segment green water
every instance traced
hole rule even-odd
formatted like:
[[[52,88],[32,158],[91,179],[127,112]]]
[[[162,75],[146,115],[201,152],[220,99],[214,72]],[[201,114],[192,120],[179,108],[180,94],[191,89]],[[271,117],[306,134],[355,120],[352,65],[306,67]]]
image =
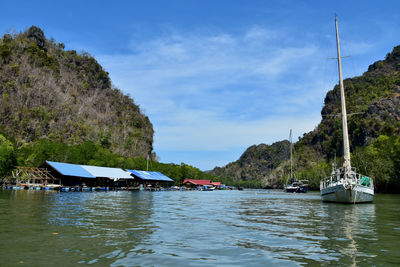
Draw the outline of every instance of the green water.
[[[373,204],[351,205],[321,203],[318,192],[303,194],[290,194],[277,191],[255,190],[199,192],[73,192],[67,193],[18,190],[0,190],[0,266],[211,266],[299,266],[308,264],[330,266],[387,266],[400,264],[400,195],[376,195]]]

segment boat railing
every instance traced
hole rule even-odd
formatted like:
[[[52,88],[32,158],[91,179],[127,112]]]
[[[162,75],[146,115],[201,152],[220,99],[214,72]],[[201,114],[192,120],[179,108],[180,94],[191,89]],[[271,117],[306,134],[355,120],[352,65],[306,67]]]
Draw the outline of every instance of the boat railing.
[[[367,187],[374,188],[374,184],[372,178],[362,174],[356,173],[355,168],[352,168],[352,173],[348,174],[346,179],[340,175],[342,170],[343,169],[338,169],[338,171],[333,173],[334,174],[330,176],[321,180],[320,183],[320,189],[323,189],[327,187],[334,186],[336,185],[345,183],[355,185],[359,185]]]
[[[367,187],[374,188],[373,178],[372,180],[372,178],[362,174],[356,173],[355,178],[357,186],[358,185],[364,186]]]
[[[320,181],[320,189],[323,189],[329,186],[334,186],[338,184],[338,180],[336,178],[338,177],[334,177],[330,176],[330,177],[325,178]]]

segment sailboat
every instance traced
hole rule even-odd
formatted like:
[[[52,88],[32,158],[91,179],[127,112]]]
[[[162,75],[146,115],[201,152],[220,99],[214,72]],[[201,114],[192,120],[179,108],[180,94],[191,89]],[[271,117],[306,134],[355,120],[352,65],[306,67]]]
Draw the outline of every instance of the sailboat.
[[[290,133],[289,137],[290,141],[290,177],[291,184],[288,183],[288,181],[286,181],[285,191],[287,192],[306,193],[308,190],[308,181],[306,180],[294,180],[293,171],[293,156],[292,158],[293,152],[292,133],[292,129],[290,129]]]
[[[347,123],[347,118],[343,80],[341,64],[341,60],[339,40],[337,16],[335,16],[336,39],[337,47],[337,55],[339,74],[339,79],[341,102],[341,112],[343,136],[344,161],[343,166],[338,169],[334,163],[332,172],[330,177],[325,179],[320,182],[320,192],[322,201],[327,202],[354,203],[358,203],[373,202],[374,190],[373,181],[370,177],[357,173],[355,168],[351,168],[349,143]]]

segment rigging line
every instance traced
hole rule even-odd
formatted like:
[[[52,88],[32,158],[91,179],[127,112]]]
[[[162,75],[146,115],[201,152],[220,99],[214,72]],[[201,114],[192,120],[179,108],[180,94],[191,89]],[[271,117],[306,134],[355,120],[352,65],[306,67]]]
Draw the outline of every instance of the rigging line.
[[[337,64],[336,62],[329,63],[329,70],[328,85],[329,87],[327,91],[330,91],[335,89],[336,85],[339,85],[339,81],[338,79],[339,75],[338,71]],[[332,42],[331,38],[335,39],[335,37],[334,36],[330,36],[330,41],[328,47],[328,53],[334,55],[336,54],[337,50],[335,43],[336,42]],[[327,57],[326,63],[330,61],[330,57]],[[336,13],[335,16],[336,18]],[[337,58],[336,56],[335,59]]]
[[[328,87],[328,83],[330,83],[326,80],[328,80],[327,76],[327,72],[328,58],[326,58],[324,66],[323,77],[323,89],[325,90],[327,89],[324,89]]]
[[[352,69],[352,76],[355,78],[360,77],[358,76],[363,75],[358,73],[360,72],[356,69],[355,65],[357,58],[353,58],[349,61],[351,62],[350,66]],[[354,91],[362,91],[363,89],[363,87],[356,89],[353,82],[353,78],[352,77],[349,81]],[[359,103],[355,103],[359,106],[363,106],[361,105],[364,99],[357,98],[357,102]],[[354,104],[353,105],[354,107]]]

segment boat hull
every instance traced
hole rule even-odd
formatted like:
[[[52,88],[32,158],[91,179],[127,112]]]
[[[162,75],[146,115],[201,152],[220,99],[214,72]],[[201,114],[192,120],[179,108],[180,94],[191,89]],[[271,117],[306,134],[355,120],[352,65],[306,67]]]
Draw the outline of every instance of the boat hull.
[[[321,189],[321,195],[322,201],[326,202],[349,203],[367,203],[373,201],[374,194],[374,190],[368,187],[357,185],[355,187],[347,189],[345,187],[343,184],[337,184],[339,185],[331,186]]]
[[[300,186],[289,186],[285,187],[285,191],[289,193],[307,193],[308,189],[308,185],[304,185]]]
[[[298,188],[299,187],[286,187],[285,190],[286,192],[291,193],[297,192]]]

